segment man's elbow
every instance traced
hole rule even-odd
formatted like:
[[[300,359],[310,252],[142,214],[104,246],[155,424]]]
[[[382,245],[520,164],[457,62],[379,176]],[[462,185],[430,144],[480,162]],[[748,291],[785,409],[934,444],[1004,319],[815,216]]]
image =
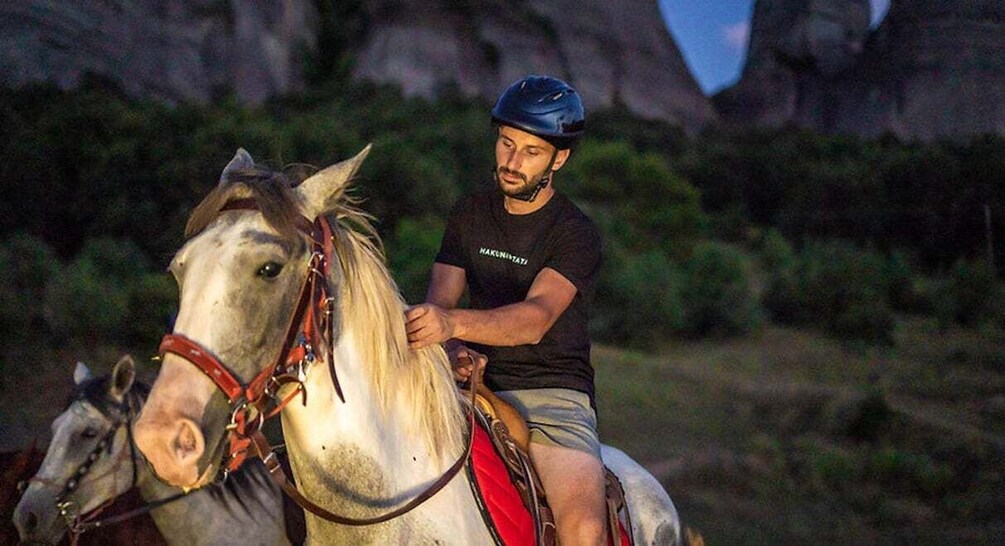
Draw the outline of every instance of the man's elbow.
[[[553,314],[550,310],[540,305],[534,304],[529,307],[530,311],[518,318],[520,326],[510,329],[508,343],[509,346],[528,345],[536,345],[541,342],[557,320],[558,316]]]
[[[554,322],[551,320],[546,320],[546,321],[527,330],[524,344],[531,345],[536,345],[540,343],[551,328]]]
[[[548,329],[534,326],[525,326],[527,327],[511,330],[506,338],[500,340],[502,346],[513,347],[525,345],[537,345],[542,341]]]
[[[528,339],[524,344],[529,345],[536,345],[540,343],[543,339],[545,333],[542,333],[538,335],[531,335]]]

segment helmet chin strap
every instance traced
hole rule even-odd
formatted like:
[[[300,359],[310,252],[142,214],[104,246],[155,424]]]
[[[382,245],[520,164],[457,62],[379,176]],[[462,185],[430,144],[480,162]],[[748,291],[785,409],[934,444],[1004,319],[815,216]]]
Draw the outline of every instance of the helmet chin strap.
[[[536,198],[540,191],[548,185],[550,181],[552,173],[550,171],[547,176],[542,177],[534,187],[517,194],[509,196],[515,199],[526,202],[533,202]]]
[[[557,148],[553,152],[545,171],[547,174],[542,176],[535,186],[520,193],[509,196],[515,199],[526,202],[533,202],[541,190],[548,186],[551,181],[552,176],[554,172],[552,168],[557,155]],[[498,182],[498,166],[492,173]]]

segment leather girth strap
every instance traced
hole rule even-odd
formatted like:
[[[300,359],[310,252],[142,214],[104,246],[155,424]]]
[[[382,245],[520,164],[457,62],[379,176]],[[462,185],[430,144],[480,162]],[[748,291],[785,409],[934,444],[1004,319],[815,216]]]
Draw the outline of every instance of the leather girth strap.
[[[608,520],[609,544],[615,546],[624,544],[626,539],[629,546],[635,544],[631,519],[626,501],[623,487],[615,474],[605,466],[605,483]]]

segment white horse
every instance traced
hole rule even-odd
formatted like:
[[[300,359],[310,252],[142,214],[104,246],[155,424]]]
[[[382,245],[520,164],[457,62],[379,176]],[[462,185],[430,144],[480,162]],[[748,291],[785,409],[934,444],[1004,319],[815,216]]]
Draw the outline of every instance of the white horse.
[[[373,518],[404,506],[438,480],[464,454],[468,429],[464,401],[459,397],[445,352],[439,346],[413,351],[407,345],[403,316],[405,304],[386,267],[380,244],[368,220],[345,194],[348,183],[369,152],[369,146],[355,157],[325,169],[295,186],[283,175],[257,167],[242,148],[225,168],[217,188],[194,211],[186,229],[188,239],[169,266],[180,286],[180,308],[161,369],[136,428],[137,443],[160,477],[176,485],[195,489],[213,481],[233,415],[255,417],[243,402],[257,397],[273,363],[284,369],[289,342],[300,323],[325,324],[320,334],[307,333],[311,347],[299,343],[305,368],[285,375],[299,375],[304,392],[289,394],[287,384],[276,397],[293,400],[282,409],[282,425],[296,483],[304,496],[328,511],[354,518]],[[341,525],[307,513],[308,541],[319,544],[493,544],[493,540],[478,509],[466,474],[461,472],[425,502],[402,516],[374,525]],[[675,507],[657,480],[621,451],[604,446],[603,460],[624,483],[637,544],[679,544],[680,527]],[[316,300],[319,294],[302,286],[323,272],[331,314],[329,321],[301,318],[299,300]],[[331,221],[331,236],[318,239],[319,217]],[[315,250],[331,239],[327,264]]]
[[[115,366],[111,375],[94,377],[84,364],[78,363],[74,372],[76,391],[71,403],[52,423],[53,437],[41,466],[16,507],[13,518],[22,542],[33,544],[58,544],[68,531],[73,535],[102,522],[108,527],[127,524],[114,521],[131,513],[102,512],[102,508],[135,486],[148,506],[151,517],[168,544],[183,546],[215,545],[229,543],[249,545],[288,545],[284,518],[282,493],[260,463],[245,466],[226,482],[183,496],[180,489],[160,483],[134,448],[130,428],[146,397],[148,387],[135,380],[135,366],[130,356],[124,356]]]

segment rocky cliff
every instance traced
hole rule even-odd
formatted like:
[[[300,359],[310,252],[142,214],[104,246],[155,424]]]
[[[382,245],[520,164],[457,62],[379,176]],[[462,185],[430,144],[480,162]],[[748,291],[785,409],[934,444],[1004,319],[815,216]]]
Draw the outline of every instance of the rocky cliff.
[[[694,131],[717,117],[689,72],[660,15],[656,1],[612,0],[558,0],[546,2],[482,0],[364,0],[337,6],[338,16],[358,18],[358,42],[343,38],[344,53],[354,58],[354,77],[400,85],[406,95],[432,96],[445,85],[454,84],[466,95],[493,99],[507,85],[526,73],[548,73],[565,78],[580,89],[589,110],[619,103],[642,117],[670,120]],[[231,90],[245,103],[256,104],[271,96],[303,88],[305,64],[319,37],[319,15],[313,0],[105,0],[101,2],[23,0],[0,3],[0,78],[7,87],[42,80],[54,80],[63,88],[74,88],[88,72],[114,82],[132,96],[153,96],[173,102],[211,100],[217,91]]]
[[[857,0],[757,0],[749,57],[739,83],[714,98],[722,117],[731,123],[773,125],[792,123],[825,131],[875,136],[889,132],[905,138],[928,140],[944,137],[961,138],[988,132],[1005,133],[1005,4],[1000,0],[893,0],[885,21],[875,30],[864,33],[863,16],[868,20],[868,3]],[[821,49],[811,47],[823,37],[830,45]],[[789,19],[778,15],[779,10],[790,14]],[[830,21],[826,26],[814,22],[822,19]],[[792,44],[806,44],[793,49]]]
[[[304,88],[307,62],[337,55],[351,58],[355,78],[399,85],[406,95],[432,97],[446,86],[455,86],[462,94],[491,100],[507,85],[526,73],[548,73],[567,79],[581,91],[589,111],[618,103],[640,117],[667,120],[692,132],[717,121],[744,126],[796,124],[828,132],[845,132],[871,136],[889,132],[908,138],[964,137],[985,132],[1005,133],[1005,2],[1001,0],[892,0],[887,18],[877,29],[870,29],[870,0],[756,0],[748,58],[739,83],[714,97],[715,108],[701,92],[663,22],[657,1],[613,0],[510,0],[361,0],[319,5],[313,0],[86,0],[0,2],[0,85],[9,86],[50,79],[64,88],[74,88],[88,72],[113,82],[131,96],[159,98],[171,102],[207,102],[223,91],[232,91],[247,105]],[[353,29],[339,38],[336,52],[320,47],[323,29]],[[351,23],[320,24],[324,17],[352,19]]]
[[[441,85],[454,81],[463,94],[494,99],[503,88],[526,73],[546,73],[565,78],[581,92],[588,110],[619,103],[641,117],[669,120],[694,131],[717,118],[684,62],[663,21],[656,2],[597,0],[556,0],[545,2],[487,0],[463,2],[444,0],[367,1],[370,31],[356,58],[356,75],[361,78],[400,84],[406,95],[433,96]]]
[[[9,88],[36,81],[53,80],[63,89],[74,88],[88,72],[115,83],[131,96],[151,96],[172,102],[209,100],[217,90],[232,90],[245,103],[257,103],[274,94],[290,92],[302,86],[302,60],[315,41],[313,3],[306,1],[280,0],[127,0],[79,1],[22,0],[0,3],[0,81]]]
[[[751,35],[746,62],[741,78],[735,86],[720,93],[716,98],[716,105],[727,120],[743,124],[776,126],[794,120],[802,120],[810,109],[806,104],[807,89],[823,81],[839,81],[858,60],[868,35],[871,10],[869,0],[761,0],[756,2],[751,23]]]

